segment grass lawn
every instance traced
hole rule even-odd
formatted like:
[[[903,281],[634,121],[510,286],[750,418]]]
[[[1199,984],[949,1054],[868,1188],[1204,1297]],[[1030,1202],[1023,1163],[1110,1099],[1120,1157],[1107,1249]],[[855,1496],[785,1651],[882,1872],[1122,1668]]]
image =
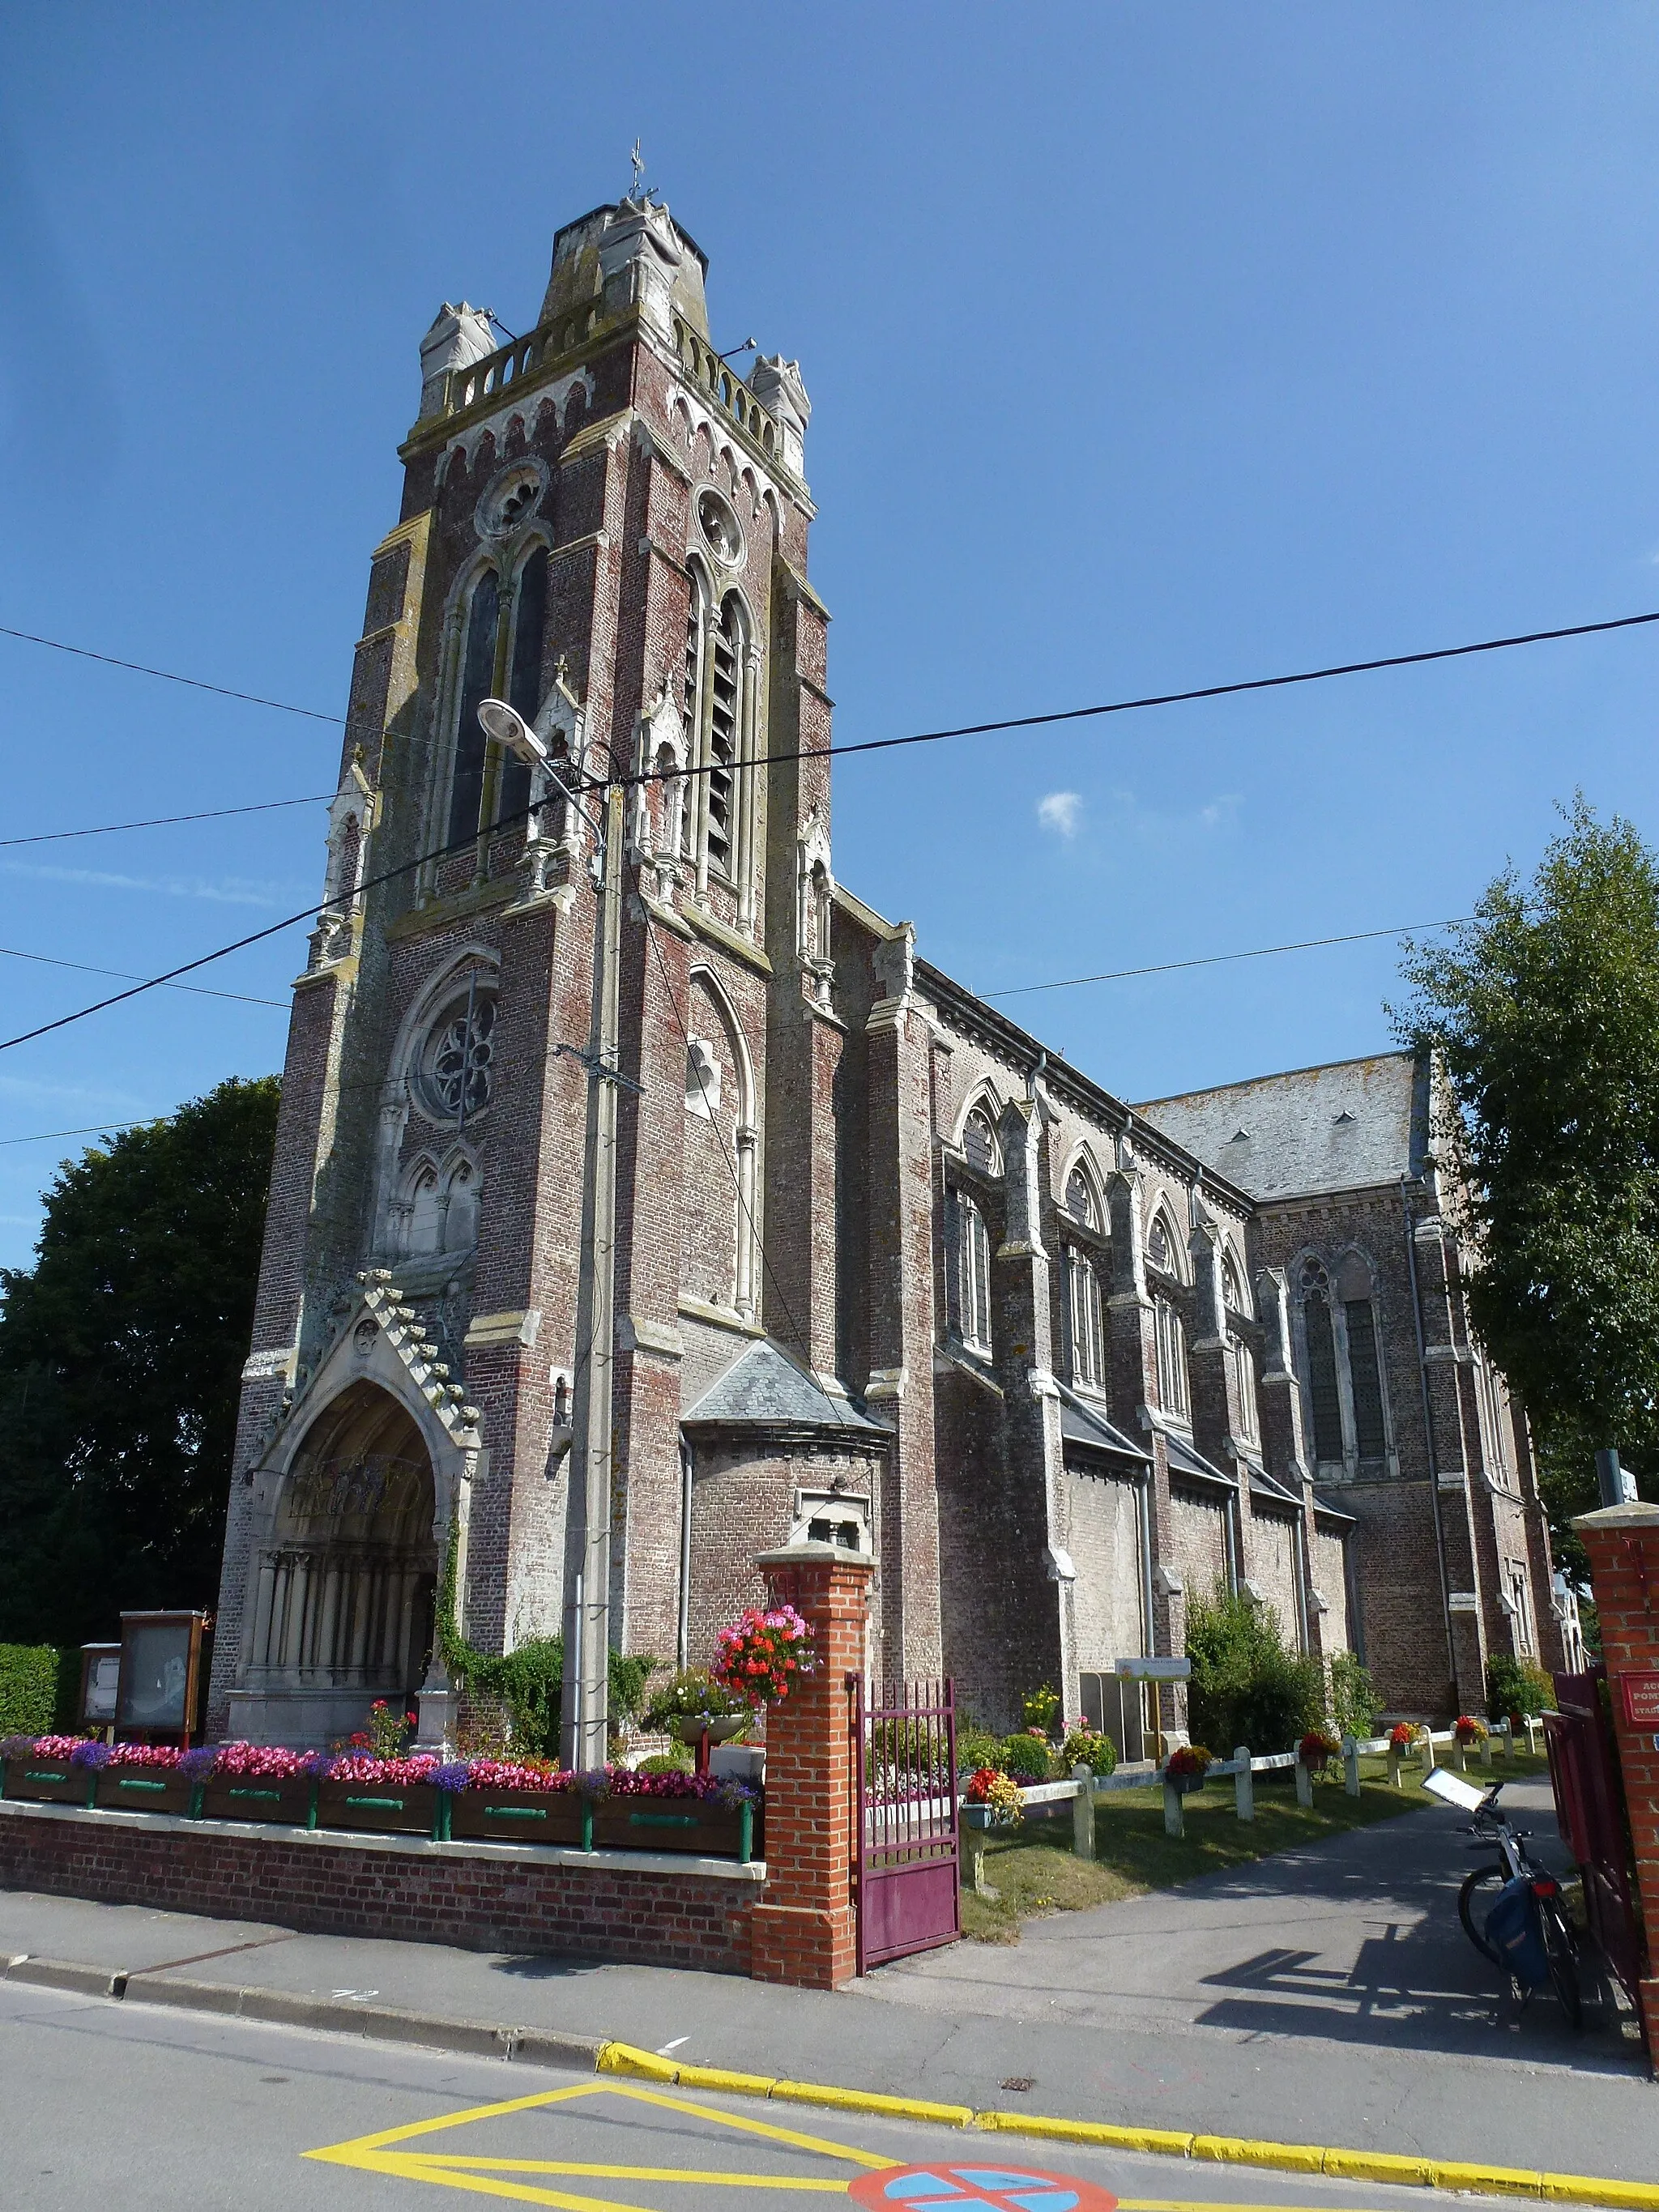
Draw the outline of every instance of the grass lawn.
[[[1311,1809],[1298,1808],[1291,1779],[1281,1784],[1257,1777],[1254,1823],[1237,1820],[1233,1780],[1226,1778],[1185,1799],[1185,1836],[1178,1841],[1164,1834],[1162,1787],[1121,1791],[1096,1800],[1096,1860],[1091,1865],[1073,1855],[1071,1808],[1063,1806],[1060,1817],[988,1837],[984,1879],[998,1893],[994,1899],[976,1895],[965,1884],[961,1895],[964,1934],[981,1942],[1018,1942],[1020,1920],[1037,1914],[1079,1910],[1159,1889],[1419,1808],[1430,1801],[1421,1789],[1421,1765],[1407,1766],[1400,1789],[1389,1786],[1385,1759],[1362,1759],[1360,1797],[1346,1796],[1339,1767],[1315,1784]],[[1524,1755],[1494,1763],[1493,1778],[1543,1774],[1547,1764]],[[1484,1784],[1486,1771],[1472,1762],[1468,1779]]]

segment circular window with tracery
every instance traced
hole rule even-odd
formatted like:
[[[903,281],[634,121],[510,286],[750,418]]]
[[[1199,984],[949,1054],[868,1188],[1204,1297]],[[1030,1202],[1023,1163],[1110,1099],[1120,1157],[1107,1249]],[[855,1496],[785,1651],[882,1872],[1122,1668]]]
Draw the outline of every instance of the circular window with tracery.
[[[463,1121],[477,1116],[489,1106],[493,1089],[494,1036],[496,1012],[495,998],[475,988],[448,1006],[432,1026],[420,1057],[418,1082],[423,1102],[433,1118],[445,1121]]]

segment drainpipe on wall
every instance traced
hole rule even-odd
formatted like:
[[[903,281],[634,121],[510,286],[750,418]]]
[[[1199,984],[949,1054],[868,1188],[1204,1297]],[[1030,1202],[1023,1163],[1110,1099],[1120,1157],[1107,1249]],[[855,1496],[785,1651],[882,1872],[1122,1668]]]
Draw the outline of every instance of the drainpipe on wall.
[[[691,1522],[694,1455],[690,1442],[682,1434],[679,1443],[681,1474],[681,1515],[679,1576],[677,1636],[677,1669],[683,1673],[688,1666],[690,1586],[691,1553]]]
[[[1456,1656],[1449,1607],[1449,1589],[1439,1504],[1438,1468],[1426,1357],[1426,1348],[1414,1247],[1414,1229],[1407,1189],[1408,1177],[1401,1174],[1400,1187],[1413,1313],[1417,1343],[1431,1495],[1431,1504],[1442,1599],[1449,1680],[1455,1683],[1457,1677]]]

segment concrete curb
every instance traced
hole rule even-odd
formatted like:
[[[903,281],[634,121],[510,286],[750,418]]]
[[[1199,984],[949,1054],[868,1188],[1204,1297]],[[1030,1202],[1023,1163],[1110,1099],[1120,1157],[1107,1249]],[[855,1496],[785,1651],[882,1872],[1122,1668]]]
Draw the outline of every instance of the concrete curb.
[[[1309,2145],[1117,2125],[944,2104],[676,2063],[647,2051],[613,2041],[599,2048],[596,2069],[703,2089],[917,2120],[951,2126],[1291,2172],[1562,2203],[1619,2208],[1619,2212],[1659,2212],[1659,2185]]]
[[[21,1954],[5,1962],[4,1980],[110,1999],[190,2010],[470,2055],[582,2070],[596,2070],[603,2039],[529,2027],[508,2027],[246,1985],[206,1982],[158,1973],[115,1971]]]
[[[210,1983],[17,1954],[4,1961],[4,1981],[118,2002],[129,2001],[530,2064],[632,2076],[678,2087],[991,2132],[1335,2178],[1611,2209],[1611,2212],[1659,2212],[1659,2185],[1310,2145],[1098,2123],[940,2103],[673,2062],[627,2044],[531,2027],[511,2027],[251,1986]]]

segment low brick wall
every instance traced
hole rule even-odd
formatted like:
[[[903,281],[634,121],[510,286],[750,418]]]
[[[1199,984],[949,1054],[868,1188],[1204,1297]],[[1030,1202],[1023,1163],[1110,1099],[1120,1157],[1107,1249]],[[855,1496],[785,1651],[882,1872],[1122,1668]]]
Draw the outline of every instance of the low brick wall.
[[[765,1865],[646,1853],[586,1853],[513,1844],[436,1844],[413,1838],[279,1828],[0,1801],[0,1887],[282,1925],[306,1932],[419,1940],[481,1950],[576,1954],[615,1960],[750,1974],[753,1907],[765,1896]]]

